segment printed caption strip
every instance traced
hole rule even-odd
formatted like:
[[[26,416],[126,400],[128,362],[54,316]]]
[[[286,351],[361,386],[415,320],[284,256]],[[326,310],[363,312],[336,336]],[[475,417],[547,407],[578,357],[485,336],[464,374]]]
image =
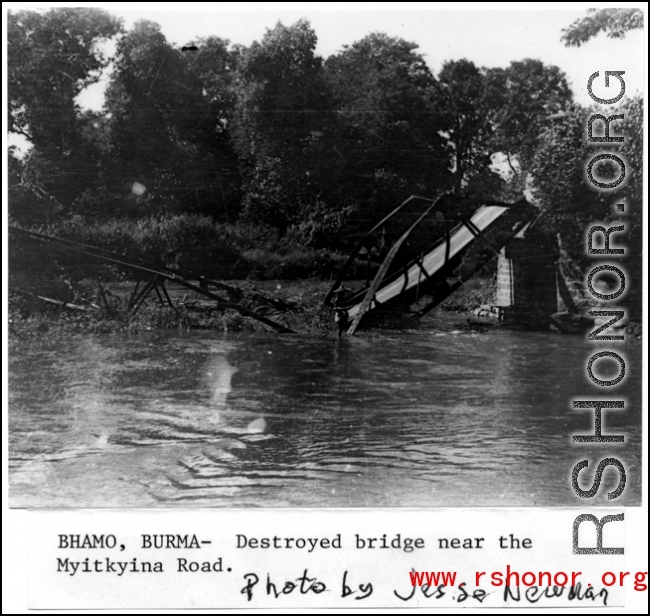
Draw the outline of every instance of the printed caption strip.
[[[627,570],[623,553],[595,559],[591,554],[575,555],[573,545],[574,509],[440,510],[435,512],[407,510],[349,511],[165,511],[149,512],[127,511],[29,512],[29,607],[33,609],[210,608],[239,608],[444,607],[462,606],[480,607],[601,607],[623,606],[626,593],[644,594],[647,572]],[[602,542],[605,547],[624,547],[624,524],[609,524],[602,528]],[[584,523],[578,529],[578,546],[596,548],[601,539],[594,524]],[[609,510],[591,510],[599,520]]]

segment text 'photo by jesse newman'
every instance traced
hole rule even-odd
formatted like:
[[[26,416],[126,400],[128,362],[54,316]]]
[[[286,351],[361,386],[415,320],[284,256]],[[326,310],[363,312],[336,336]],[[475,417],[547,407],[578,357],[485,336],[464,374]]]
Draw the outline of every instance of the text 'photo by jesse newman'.
[[[461,10],[192,12],[59,7],[10,9],[7,14],[8,196],[9,497],[12,508],[172,508],[581,507],[628,507],[642,504],[642,451],[643,13],[640,9]]]

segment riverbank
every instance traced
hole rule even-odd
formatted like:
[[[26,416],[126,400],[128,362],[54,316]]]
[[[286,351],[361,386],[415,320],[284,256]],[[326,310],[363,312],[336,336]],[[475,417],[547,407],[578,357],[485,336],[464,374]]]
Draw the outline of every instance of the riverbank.
[[[265,331],[266,326],[233,310],[218,308],[215,303],[203,302],[180,289],[168,289],[174,306],[162,305],[153,293],[136,312],[128,311],[128,288],[133,288],[133,284],[107,285],[103,291],[104,299],[92,298],[95,306],[74,304],[78,307],[73,308],[50,305],[36,298],[9,294],[9,344],[35,344],[58,338],[92,334],[109,334],[124,333],[135,334],[157,330],[213,330],[227,332],[258,332]],[[258,291],[291,305],[293,309],[264,315],[296,331],[327,334],[326,323],[333,322],[333,315],[319,306],[330,283],[323,281],[299,281],[253,284],[239,281],[238,286],[252,293]]]
[[[133,286],[132,282],[105,286],[103,299],[93,298],[97,309],[89,305],[78,307],[83,309],[70,309],[48,304],[37,299],[9,293],[9,345],[38,344],[54,339],[91,334],[141,333],[157,330],[211,330],[227,332],[261,332],[269,330],[268,326],[229,309],[224,310],[187,294],[185,290],[171,287],[169,291],[174,307],[161,305],[154,293],[135,314],[127,312],[128,296]],[[249,297],[259,293],[278,302],[282,309],[256,307],[253,301],[244,299],[242,304],[251,309],[261,310],[265,316],[298,332],[320,337],[334,337],[338,335],[332,308],[322,306],[322,301],[331,285],[329,280],[308,279],[285,281],[233,281],[228,283],[242,289]],[[460,312],[470,311],[478,305],[491,301],[495,286],[491,279],[475,277],[440,305],[441,310]]]

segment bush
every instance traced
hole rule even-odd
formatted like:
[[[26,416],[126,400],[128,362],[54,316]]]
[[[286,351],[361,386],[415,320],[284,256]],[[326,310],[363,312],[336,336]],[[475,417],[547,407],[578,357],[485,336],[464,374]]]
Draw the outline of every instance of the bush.
[[[284,280],[314,278],[330,278],[334,277],[345,260],[344,256],[324,250],[318,251],[294,251],[283,255],[260,249],[253,249],[243,253],[243,258],[248,266],[249,278],[263,280]]]
[[[193,276],[203,275],[224,278],[234,277],[237,273],[233,268],[241,261],[239,251],[230,244],[222,226],[215,224],[208,216],[187,215],[152,216],[135,220],[123,218],[93,224],[89,224],[77,216],[49,227],[44,231],[49,234],[102,248],[148,261],[158,266],[177,268]]]
[[[221,228],[228,242],[234,246],[241,252],[256,249],[263,249],[267,251],[280,252],[284,249],[284,242],[281,240],[278,229],[264,225],[259,225],[242,222],[236,222],[238,223],[222,225]]]
[[[277,230],[266,226],[242,223],[230,224],[217,224],[205,215],[154,216],[138,219],[123,218],[91,223],[79,216],[36,229],[44,233],[148,261],[156,268],[168,267],[177,269],[188,278],[206,277],[225,280],[248,278],[260,280],[317,278],[326,279],[334,278],[347,256],[325,249],[304,249],[292,238],[279,236]],[[135,277],[132,273],[115,266],[100,264],[78,253],[61,250],[55,246],[22,239],[10,242],[12,274],[22,272],[40,279],[44,275],[51,279],[63,276],[76,283],[85,278],[108,280]]]

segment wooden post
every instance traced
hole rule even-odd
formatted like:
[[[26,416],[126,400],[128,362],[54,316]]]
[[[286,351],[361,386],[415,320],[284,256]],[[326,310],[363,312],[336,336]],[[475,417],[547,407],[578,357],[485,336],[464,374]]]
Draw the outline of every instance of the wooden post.
[[[135,286],[129,298],[127,305],[127,312],[129,311],[137,294],[141,281],[139,277],[136,282]]]
[[[165,281],[164,278],[161,282],[160,287],[169,306],[178,314],[179,314],[171,299],[165,286]]]
[[[154,283],[150,280],[145,286],[141,292],[140,295],[134,303],[133,307],[129,311],[135,313],[139,308],[148,295],[151,291],[154,285]]]
[[[158,297],[160,305],[162,306],[164,305],[164,301],[160,292],[159,287],[157,283],[155,283],[154,282],[153,287]]]

